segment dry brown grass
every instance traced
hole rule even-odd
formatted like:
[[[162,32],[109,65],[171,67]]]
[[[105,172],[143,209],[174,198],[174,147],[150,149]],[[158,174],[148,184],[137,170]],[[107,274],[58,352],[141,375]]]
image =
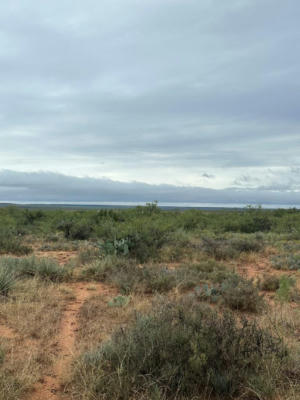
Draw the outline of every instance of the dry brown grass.
[[[290,357],[289,365],[284,366],[287,370],[287,374],[282,384],[277,383],[278,388],[275,397],[276,400],[299,400],[300,396],[300,309],[293,304],[289,303],[280,303],[275,301],[266,309],[265,313],[258,317],[260,325],[270,330],[274,335],[283,338],[289,349]]]
[[[76,340],[76,347],[77,353],[84,351],[87,351],[100,345],[102,341],[107,340],[116,329],[120,327],[125,326],[134,318],[135,312],[139,311],[143,311],[150,307],[151,301],[151,297],[139,296],[130,296],[130,299],[127,305],[123,307],[113,307],[108,304],[118,293],[115,289],[107,288],[105,292],[100,295],[94,295],[85,301],[79,313],[78,320],[79,325]]]
[[[12,400],[23,399],[22,393],[35,386],[38,381],[49,373],[59,357],[58,337],[60,336],[67,305],[77,301],[75,286],[81,283],[68,283],[55,284],[43,282],[37,279],[27,279],[18,282],[8,298],[0,301],[0,362],[2,350],[5,355],[4,361],[0,367],[0,400]],[[153,296],[137,295],[131,296],[128,304],[123,307],[111,307],[108,302],[119,294],[115,288],[104,285],[100,293],[98,284],[92,282],[83,284],[89,293],[79,306],[76,315],[76,328],[74,346],[71,350],[70,359],[76,360],[79,354],[97,347],[104,341],[110,338],[111,334],[120,327],[124,327],[134,319],[136,311],[147,311],[151,306]],[[271,298],[275,294],[271,294],[268,299],[269,307],[266,312],[257,317],[262,325],[270,327],[274,332],[284,337],[286,342],[292,350],[293,361],[290,366],[291,376],[278,392],[275,400],[299,400],[300,396],[299,377],[300,365],[300,311],[297,305],[290,303],[280,304]],[[276,271],[271,267],[270,258],[276,249],[270,248],[265,249],[263,253],[242,253],[238,259],[225,261],[229,268],[234,269],[246,278],[255,278],[266,273],[272,273],[280,276],[287,271]],[[207,259],[207,255],[199,250],[192,249],[180,250],[177,255],[173,247],[168,249],[164,247],[164,256],[169,265],[176,269],[180,264],[178,259],[191,263]],[[50,255],[63,264],[68,261],[68,257],[74,257],[75,253],[59,251],[43,252],[43,256]],[[78,280],[80,276],[81,264],[80,257],[74,259],[76,267],[73,280]],[[167,294],[169,298],[178,298],[184,295],[175,288]],[[297,286],[300,287],[299,272],[293,272],[293,276],[297,279]],[[171,259],[176,260],[170,264]]]
[[[3,350],[5,355],[3,364],[0,368],[0,376],[2,375],[4,383],[11,382],[10,384],[6,384],[2,391],[0,385],[0,399],[3,400],[19,398],[20,394],[37,381],[47,369],[56,355],[55,337],[59,328],[60,320],[62,313],[62,305],[61,301],[63,297],[59,290],[57,285],[44,283],[36,279],[31,279],[18,282],[8,299],[2,299],[0,303],[0,315],[1,323],[12,333],[9,338],[1,337],[0,342],[0,346]]]

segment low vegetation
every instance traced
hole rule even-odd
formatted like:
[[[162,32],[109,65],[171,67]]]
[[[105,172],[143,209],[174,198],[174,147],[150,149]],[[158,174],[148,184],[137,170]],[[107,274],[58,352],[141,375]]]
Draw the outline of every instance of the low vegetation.
[[[59,282],[67,280],[71,277],[71,268],[58,266],[58,263],[51,259],[47,258],[25,257],[21,258],[7,257],[2,257],[0,260],[0,275],[3,270],[3,276],[9,281],[13,282],[14,280],[26,277],[37,277],[44,280],[48,280],[54,282]]]
[[[256,393],[260,396],[270,395],[275,391],[279,376],[284,372],[281,367],[288,355],[287,351],[280,338],[272,336],[270,332],[259,327],[255,322],[244,319],[238,322],[232,313],[225,312],[222,316],[209,308],[190,302],[180,304],[161,301],[150,314],[138,315],[133,324],[125,330],[117,331],[110,341],[103,343],[101,347],[82,355],[77,364],[74,374],[73,389],[75,395],[79,393],[87,399],[99,399],[108,398],[113,400],[143,398],[171,399],[198,398],[201,393],[203,398],[209,398],[212,394],[224,399],[234,396]]]
[[[155,201],[143,207],[123,209],[76,210],[19,208],[14,206],[0,208],[0,400],[27,400],[33,396],[43,398],[45,393],[68,399],[81,400],[205,400],[239,399],[252,400],[296,400],[300,398],[299,291],[300,255],[300,210],[266,210],[250,207],[236,211],[161,210]]]

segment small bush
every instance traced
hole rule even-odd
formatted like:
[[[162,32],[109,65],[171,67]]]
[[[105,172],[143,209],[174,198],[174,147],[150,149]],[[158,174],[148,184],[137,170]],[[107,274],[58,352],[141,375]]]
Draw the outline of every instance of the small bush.
[[[85,399],[97,399],[126,400],[139,398],[156,399],[179,399],[194,398],[202,394],[209,398],[213,395],[217,395],[219,399],[226,399],[247,393],[248,388],[262,397],[271,395],[275,389],[276,382],[281,370],[280,366],[288,354],[282,343],[281,339],[273,336],[266,330],[259,327],[255,322],[244,319],[237,321],[232,313],[228,312],[222,316],[207,307],[196,305],[190,302],[179,304],[164,303],[154,307],[153,313],[146,315],[138,315],[132,326],[116,332],[110,341],[102,345],[99,349],[83,354],[77,365],[73,378],[73,390]]]
[[[138,292],[145,293],[166,292],[172,289],[177,283],[175,274],[167,268],[151,264],[142,266],[137,265],[133,260],[112,256],[95,262],[88,266],[83,270],[82,274],[85,279],[94,279],[111,283],[117,286],[122,293],[127,294]]]
[[[281,270],[300,271],[300,255],[298,254],[293,254],[287,255],[283,254],[285,255],[279,255],[272,258],[272,264],[275,269]]]
[[[0,254],[9,254],[22,255],[26,255],[32,252],[31,248],[22,244],[21,236],[20,236],[12,229],[1,227],[0,230]]]
[[[198,299],[214,303],[217,302],[221,302],[232,309],[236,310],[254,312],[260,312],[264,305],[263,296],[260,295],[258,289],[254,285],[252,280],[245,279],[236,274],[231,273],[224,278],[222,282],[214,286],[206,284],[195,289],[195,294]]]
[[[34,275],[40,277],[38,278],[49,280],[53,282],[61,282],[67,279],[70,274],[68,270],[64,267],[59,266],[55,261],[47,258],[42,258],[33,262],[33,267],[32,271]]]
[[[263,241],[255,238],[233,238],[231,239],[219,238],[203,237],[202,248],[206,254],[218,260],[235,258],[239,256],[242,252],[260,252],[263,248]]]
[[[280,282],[279,278],[274,275],[267,275],[263,276],[262,280],[259,281],[259,286],[261,290],[270,291],[276,291],[279,287]]]
[[[92,262],[98,258],[100,257],[100,251],[98,248],[92,247],[87,247],[80,250],[78,256],[77,255],[78,261],[78,263],[81,265],[87,264]]]
[[[263,300],[263,296],[259,294],[258,288],[253,284],[253,280],[248,280],[243,278],[235,274],[233,274],[223,282],[221,286],[221,294],[223,298],[225,304],[234,310],[248,311],[253,312],[260,312],[264,304]]]
[[[59,222],[57,226],[57,229],[63,232],[65,237],[68,239],[75,240],[85,240],[89,239],[93,231],[93,228],[91,224],[84,220],[75,221],[75,220],[70,219],[66,219]]]
[[[281,276],[279,280],[279,287],[277,291],[276,290],[276,295],[279,301],[284,302],[293,300],[293,295],[296,295],[295,290],[294,285],[295,287],[295,281],[292,277],[286,276]]]
[[[128,255],[140,262],[144,262],[157,259],[159,255],[159,251],[164,245],[170,241],[170,236],[173,229],[171,225],[151,216],[143,217],[137,220],[133,220],[130,224],[124,226],[123,229],[118,232],[116,239],[119,241],[124,239],[124,245],[121,241],[121,249],[127,251],[126,245],[128,248]]]
[[[195,264],[191,264],[189,267],[190,270],[195,270],[198,274],[198,280],[203,281],[207,281],[215,283],[222,283],[231,273],[226,266],[220,263],[213,259],[209,259],[211,260],[206,260]]]

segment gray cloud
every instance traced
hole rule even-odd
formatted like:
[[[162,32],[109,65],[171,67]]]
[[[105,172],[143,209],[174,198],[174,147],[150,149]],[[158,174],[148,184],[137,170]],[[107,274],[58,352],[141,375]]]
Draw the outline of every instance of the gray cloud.
[[[167,0],[163,1],[113,0],[76,2],[64,0],[39,3],[33,0],[18,1],[0,6],[0,168],[22,171],[49,171],[79,176],[105,177],[117,181],[143,181],[152,185],[166,183],[172,186],[204,186],[209,184],[210,189],[237,187],[245,189],[272,188],[277,185],[269,171],[281,168],[286,179],[280,187],[288,192],[298,190],[297,178],[291,171],[300,165],[300,104],[299,55],[300,32],[298,20],[300,4],[297,0],[234,0],[227,2],[212,0]]]
[[[220,190],[210,189],[203,187],[180,187],[172,185],[150,185],[145,183],[139,182],[124,183],[103,178],[81,178],[46,172],[25,173],[6,170],[0,171],[0,195],[2,201],[47,201],[54,202],[69,201],[92,202],[121,201],[128,202],[141,201],[145,202],[150,201],[157,200],[161,202],[168,202],[231,203],[235,204],[242,203],[247,204],[251,203],[262,204],[300,204],[300,192],[287,193],[286,191],[274,190],[270,191],[270,188],[250,189],[232,188]]]

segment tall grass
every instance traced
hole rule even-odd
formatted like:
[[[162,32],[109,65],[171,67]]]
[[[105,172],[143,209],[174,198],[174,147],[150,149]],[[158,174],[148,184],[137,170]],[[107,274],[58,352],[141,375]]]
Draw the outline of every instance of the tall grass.
[[[60,282],[69,279],[71,275],[71,270],[65,267],[60,266],[57,262],[51,259],[47,258],[37,258],[33,256],[31,257],[16,258],[12,257],[4,257],[0,259],[0,270],[6,271],[7,276],[12,276],[16,279],[17,278],[30,277],[37,277],[44,280],[48,280],[54,282]]]

